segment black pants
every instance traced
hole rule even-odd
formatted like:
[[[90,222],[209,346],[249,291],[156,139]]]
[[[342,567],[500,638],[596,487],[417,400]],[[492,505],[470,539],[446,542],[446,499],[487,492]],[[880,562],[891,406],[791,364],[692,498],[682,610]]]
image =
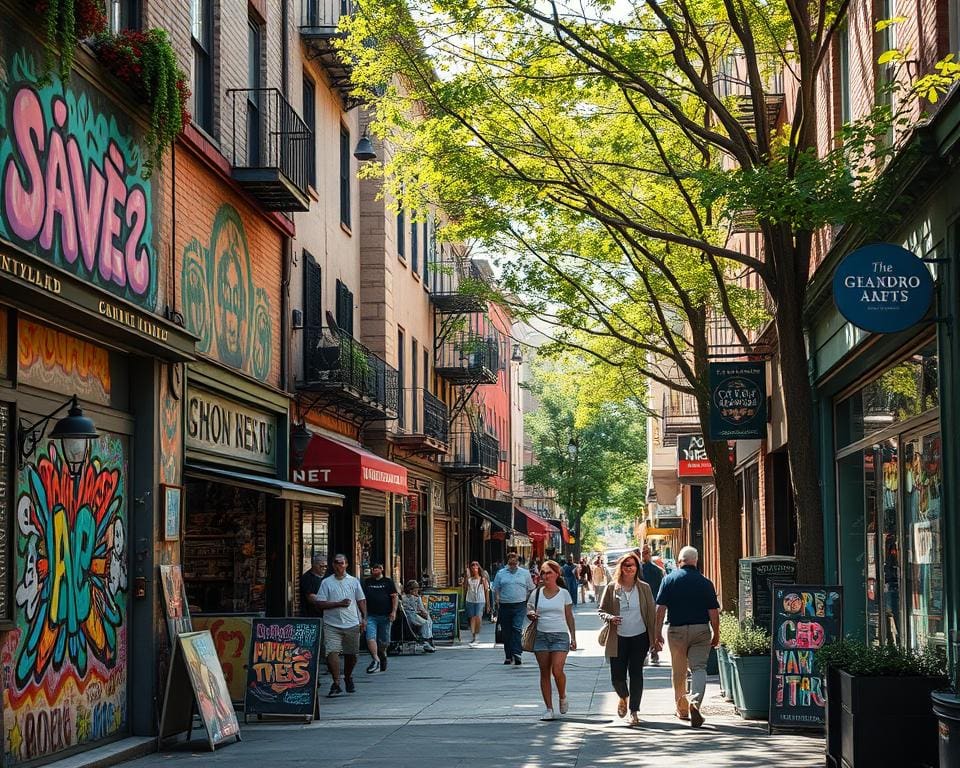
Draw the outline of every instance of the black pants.
[[[643,692],[643,664],[650,647],[649,634],[645,632],[639,635],[618,638],[618,656],[610,658],[611,676],[613,687],[620,698],[629,698],[629,708],[632,713],[639,710]],[[629,672],[629,688],[627,681]]]

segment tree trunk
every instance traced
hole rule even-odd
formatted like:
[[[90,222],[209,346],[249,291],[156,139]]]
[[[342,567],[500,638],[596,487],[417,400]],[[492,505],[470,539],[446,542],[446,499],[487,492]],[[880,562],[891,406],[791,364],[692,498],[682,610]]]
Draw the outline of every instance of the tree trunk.
[[[775,318],[779,341],[780,369],[784,401],[788,406],[788,451],[792,489],[795,503],[798,539],[795,550],[799,583],[819,583],[825,578],[824,565],[823,513],[818,458],[820,454],[816,441],[815,418],[812,390],[809,376],[807,352],[803,332],[803,304],[804,288],[783,283],[780,294],[785,298],[779,303]],[[791,275],[785,274],[784,282],[789,284]]]
[[[715,584],[722,610],[733,610],[738,597],[738,571],[742,540],[741,521],[741,511],[734,470],[729,458],[729,449],[726,441],[712,441],[705,441],[713,469],[717,500],[717,526],[719,583]]]

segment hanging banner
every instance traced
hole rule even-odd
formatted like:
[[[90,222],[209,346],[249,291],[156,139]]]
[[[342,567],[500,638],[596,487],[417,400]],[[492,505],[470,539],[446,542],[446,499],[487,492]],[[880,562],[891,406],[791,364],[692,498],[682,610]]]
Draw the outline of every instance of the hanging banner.
[[[734,362],[730,363],[710,363],[709,370],[710,396],[710,440],[745,440],[766,438],[767,409],[766,376],[765,364],[761,362]]]
[[[816,662],[815,651],[825,644],[842,638],[842,588],[838,586],[814,586],[778,585],[774,588],[772,602],[773,624],[771,661],[769,727],[808,728],[822,728],[825,723],[826,690],[823,681],[823,674]]]
[[[922,260],[901,246],[888,243],[875,243],[855,250],[843,259],[834,273],[833,292],[837,310],[852,324],[866,331],[880,333],[893,333],[905,330],[920,322],[927,313],[933,298],[934,282],[929,270]]]

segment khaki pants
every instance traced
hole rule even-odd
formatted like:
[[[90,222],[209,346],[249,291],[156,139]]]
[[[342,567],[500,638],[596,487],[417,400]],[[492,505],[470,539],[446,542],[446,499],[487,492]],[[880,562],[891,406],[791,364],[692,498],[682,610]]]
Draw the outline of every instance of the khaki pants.
[[[695,625],[669,626],[667,641],[671,655],[672,679],[677,711],[684,716],[688,716],[687,681],[688,668],[692,675],[690,698],[702,703],[706,687],[706,668],[711,646],[711,631],[709,623]]]

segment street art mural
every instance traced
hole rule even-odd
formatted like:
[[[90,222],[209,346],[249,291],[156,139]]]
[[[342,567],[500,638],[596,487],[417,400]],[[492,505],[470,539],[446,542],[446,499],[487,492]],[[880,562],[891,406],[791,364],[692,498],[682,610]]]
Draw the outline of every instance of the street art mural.
[[[22,49],[11,56],[0,78],[0,114],[9,117],[7,130],[0,130],[0,236],[30,253],[151,311],[157,304],[157,254],[154,243],[152,182],[143,178],[141,150],[131,126],[103,95],[76,76],[65,83],[52,71],[44,82],[39,75],[43,57]]]
[[[165,364],[162,369],[159,418],[159,426],[161,457],[160,466],[160,482],[169,485],[179,485],[180,479],[182,418],[183,368],[181,364]]]
[[[117,733],[127,726],[127,565],[126,458],[122,439],[105,433],[95,444],[79,478],[72,478],[55,441],[44,442],[18,476],[15,533],[16,540],[15,575],[16,629],[6,634],[0,653],[4,687],[3,716],[5,757],[8,765],[36,759]]]
[[[81,399],[104,404],[110,404],[111,382],[109,354],[107,350],[73,336],[22,318],[18,322],[18,381],[55,392],[76,393]]]
[[[208,246],[195,238],[186,247],[183,254],[182,279],[182,297],[186,328],[198,336],[197,351],[214,357],[225,364],[247,373],[261,381],[266,381],[271,370],[272,346],[270,302],[266,290],[254,284],[247,238],[239,211],[225,203],[216,213]]]

